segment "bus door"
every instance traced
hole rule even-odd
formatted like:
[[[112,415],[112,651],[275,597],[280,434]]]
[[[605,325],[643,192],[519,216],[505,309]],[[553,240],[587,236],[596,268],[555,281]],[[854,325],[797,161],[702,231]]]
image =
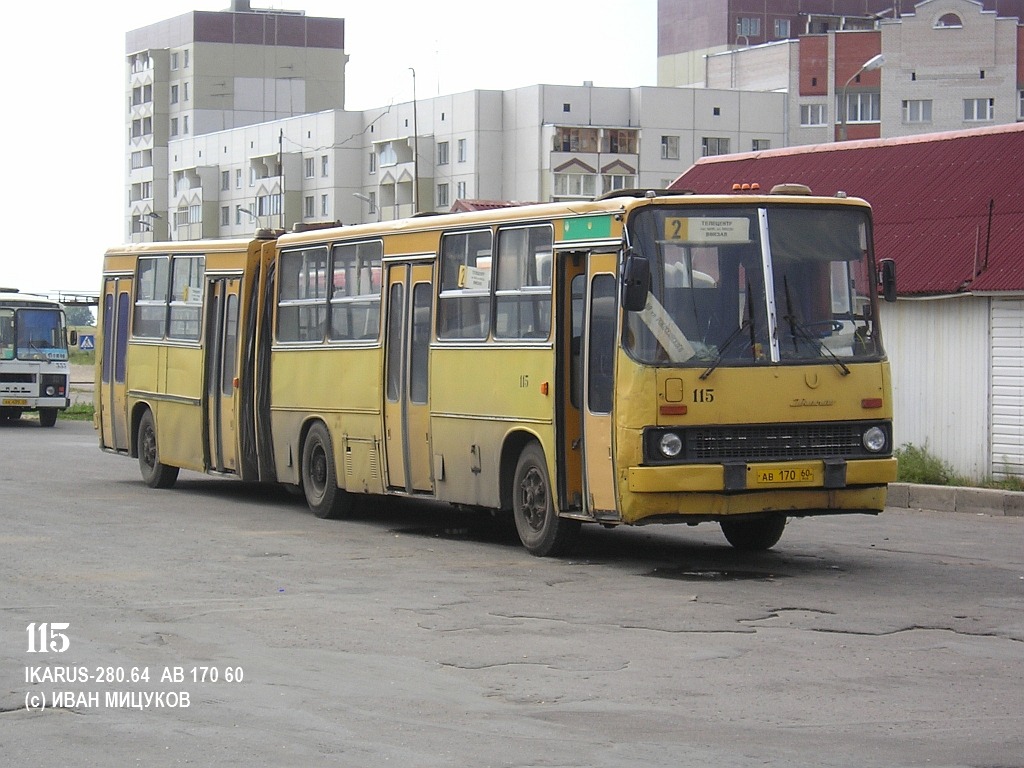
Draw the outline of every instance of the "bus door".
[[[582,332],[582,424],[585,512],[598,519],[617,516],[616,491],[614,479],[613,444],[614,421],[612,413],[618,324],[617,291],[617,253],[590,253],[587,262],[585,307]]]
[[[215,277],[207,282],[207,308],[204,369],[205,387],[207,450],[207,467],[216,472],[237,472],[237,428],[236,423],[238,326],[240,277]]]
[[[388,487],[412,493],[433,493],[429,432],[428,377],[429,346],[432,327],[432,263],[397,263],[389,265],[387,283],[384,431]]]
[[[126,362],[131,310],[132,276],[107,276],[104,281],[101,324],[102,350],[100,387],[96,395],[100,416],[101,446],[124,453],[130,450],[129,424],[126,409]]]

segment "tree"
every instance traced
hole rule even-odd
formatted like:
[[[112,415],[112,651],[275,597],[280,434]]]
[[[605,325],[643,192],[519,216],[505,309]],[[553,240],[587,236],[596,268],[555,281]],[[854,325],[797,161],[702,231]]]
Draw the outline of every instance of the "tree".
[[[91,309],[86,306],[70,306],[65,308],[66,310],[67,321],[70,326],[95,326],[95,319]]]

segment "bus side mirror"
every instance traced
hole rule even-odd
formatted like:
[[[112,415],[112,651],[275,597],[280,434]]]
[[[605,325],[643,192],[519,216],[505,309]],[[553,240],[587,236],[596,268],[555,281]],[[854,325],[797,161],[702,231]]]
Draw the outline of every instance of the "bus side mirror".
[[[894,259],[885,259],[880,262],[881,270],[881,290],[883,298],[887,302],[895,302],[897,298],[896,273],[896,267]]]
[[[69,336],[68,340],[69,346],[76,346],[78,342],[78,331],[72,328],[69,332]]]
[[[621,304],[626,311],[635,312],[643,310],[647,302],[647,297],[650,287],[650,265],[647,259],[629,251],[626,256],[623,269],[621,292]]]

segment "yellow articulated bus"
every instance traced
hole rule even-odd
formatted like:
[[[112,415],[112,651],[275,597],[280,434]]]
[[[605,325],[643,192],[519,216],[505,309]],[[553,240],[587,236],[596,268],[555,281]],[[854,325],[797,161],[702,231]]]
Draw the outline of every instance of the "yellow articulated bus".
[[[862,199],[814,197],[806,187],[788,185],[769,194],[716,196],[633,190],[593,201],[545,204],[265,236],[248,241],[155,243],[111,249],[106,255],[96,394],[101,448],[138,457],[143,477],[153,487],[171,486],[181,468],[296,486],[319,517],[343,517],[360,495],[400,495],[511,513],[524,546],[538,556],[563,553],[583,521],[606,525],[717,521],[732,546],[753,551],[775,545],[789,517],[882,511],[888,482],[895,480],[889,371],[878,324],[879,287],[894,299],[895,270],[873,258],[870,208]]]

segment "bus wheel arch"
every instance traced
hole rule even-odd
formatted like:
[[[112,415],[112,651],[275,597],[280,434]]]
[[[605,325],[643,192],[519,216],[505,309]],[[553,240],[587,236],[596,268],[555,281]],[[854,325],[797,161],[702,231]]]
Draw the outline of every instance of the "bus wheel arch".
[[[301,446],[299,474],[301,486],[310,510],[318,517],[324,519],[336,519],[350,514],[354,503],[351,494],[338,485],[337,461],[329,429],[323,421],[315,419],[304,425],[300,441]]]
[[[555,491],[550,479],[546,458],[540,443],[535,438],[525,442],[518,456],[511,489],[513,516],[518,534],[525,548],[532,554],[539,557],[557,556],[566,552],[572,544],[580,527],[580,521],[559,517],[555,503]]]
[[[768,514],[762,516],[720,520],[720,528],[728,541],[736,550],[752,552],[768,550],[780,540],[788,520],[784,514]]]
[[[161,463],[159,455],[155,417],[149,408],[142,408],[138,415],[135,446],[143,479],[149,487],[163,489],[172,487],[176,481],[179,471],[178,467],[171,466]]]

